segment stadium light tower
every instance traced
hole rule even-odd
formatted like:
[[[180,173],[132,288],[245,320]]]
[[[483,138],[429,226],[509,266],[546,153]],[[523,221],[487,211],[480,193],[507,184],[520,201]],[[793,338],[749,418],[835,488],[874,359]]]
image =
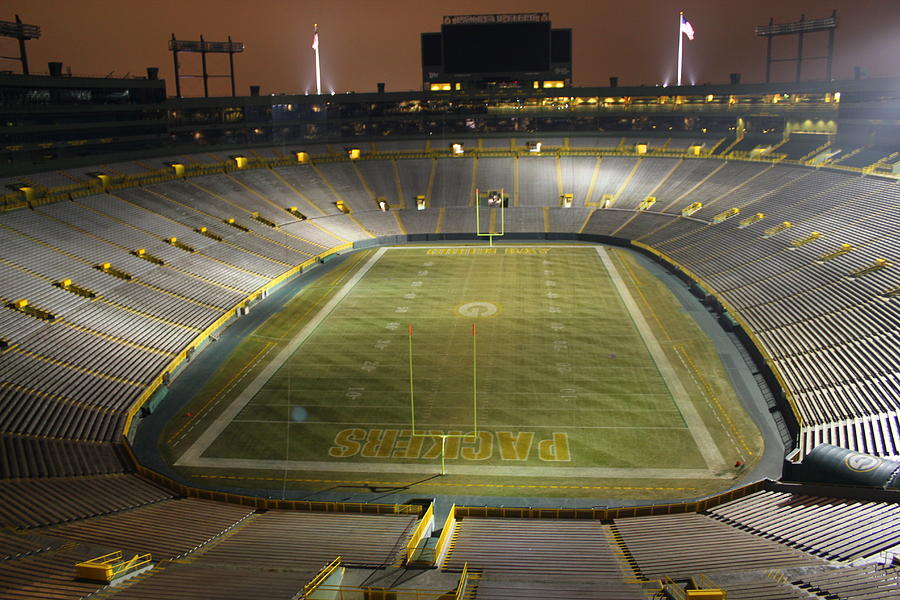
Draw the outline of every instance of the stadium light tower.
[[[17,39],[19,43],[19,57],[13,57],[2,56],[0,58],[10,60],[16,60],[21,63],[23,75],[30,75],[29,71],[25,41],[38,38],[42,35],[39,26],[22,23],[19,15],[16,15],[14,22],[4,21],[0,21],[0,37],[5,37]]]
[[[208,86],[208,78],[213,77],[224,77],[230,79],[232,97],[236,96],[234,72],[234,54],[244,52],[244,43],[232,41],[229,35],[227,42],[214,42],[206,41],[201,34],[199,41],[183,40],[176,39],[173,33],[169,42],[169,49],[173,54],[176,90],[176,97],[181,98],[180,79],[186,77],[190,78],[203,77],[204,97],[209,97]],[[180,73],[180,64],[178,58],[178,52],[201,53],[201,75],[184,75]],[[229,75],[210,75],[207,69],[206,57],[207,53],[227,53],[229,58]]]
[[[834,33],[838,23],[835,9],[832,15],[824,18],[807,20],[803,14],[798,22],[775,24],[771,18],[768,25],[755,27],[757,37],[767,37],[766,77],[765,82],[770,83],[771,67],[773,62],[796,62],[795,81],[800,83],[802,70],[802,65],[805,60],[826,60],[825,81],[832,81],[832,66],[834,42]],[[804,34],[828,31],[827,54],[823,56],[804,57],[803,52]],[[772,59],[772,40],[774,36],[796,35],[798,44],[796,57]]]

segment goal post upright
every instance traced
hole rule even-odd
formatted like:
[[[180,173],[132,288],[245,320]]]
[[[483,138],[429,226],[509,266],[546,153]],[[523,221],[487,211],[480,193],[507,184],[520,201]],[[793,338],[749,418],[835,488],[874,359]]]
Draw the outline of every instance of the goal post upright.
[[[477,348],[476,344],[477,334],[476,324],[472,323],[473,353],[473,432],[464,434],[446,434],[416,433],[415,420],[414,386],[413,369],[413,353],[412,334],[413,328],[411,324],[408,325],[409,382],[411,430],[411,437],[441,438],[441,470],[440,475],[446,475],[445,458],[446,442],[447,438],[477,438],[478,434],[477,419]]]
[[[478,188],[475,188],[475,200],[474,204],[476,213],[476,235],[480,237],[489,237],[489,246],[493,246],[493,241],[494,237],[501,237],[505,235],[505,208],[506,200],[504,188],[500,188],[498,192],[494,192],[493,195],[499,193],[499,206],[493,207],[488,204],[489,208],[499,208],[500,231],[494,231],[491,226],[490,215],[487,226],[487,231],[482,231],[480,215],[480,208],[481,194]],[[488,195],[493,194],[489,191]]]
[[[409,366],[409,384],[410,404],[411,426],[411,431],[413,436],[416,436],[415,427],[415,417],[414,394],[413,366],[412,331],[412,325],[408,323],[408,338],[409,342],[408,346]]]

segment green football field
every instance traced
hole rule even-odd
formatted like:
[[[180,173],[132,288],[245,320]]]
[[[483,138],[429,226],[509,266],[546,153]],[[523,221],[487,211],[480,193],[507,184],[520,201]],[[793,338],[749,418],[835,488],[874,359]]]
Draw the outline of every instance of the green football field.
[[[736,459],[751,465],[762,449],[759,435],[736,399],[713,347],[665,286],[642,268],[627,251],[591,246],[411,247],[383,248],[354,255],[347,264],[303,291],[243,344],[194,402],[189,422],[171,423],[168,438],[174,464],[192,477],[254,487],[322,489],[360,486],[379,489],[414,485],[422,493],[628,497],[692,496],[728,486]]]

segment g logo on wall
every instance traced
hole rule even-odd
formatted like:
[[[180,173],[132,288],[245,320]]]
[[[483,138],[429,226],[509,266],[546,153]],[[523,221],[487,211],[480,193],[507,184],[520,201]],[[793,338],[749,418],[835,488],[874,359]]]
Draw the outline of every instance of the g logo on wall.
[[[856,453],[850,453],[845,457],[844,462],[847,468],[855,472],[867,472],[875,469],[883,463],[882,459],[880,458],[868,455]]]

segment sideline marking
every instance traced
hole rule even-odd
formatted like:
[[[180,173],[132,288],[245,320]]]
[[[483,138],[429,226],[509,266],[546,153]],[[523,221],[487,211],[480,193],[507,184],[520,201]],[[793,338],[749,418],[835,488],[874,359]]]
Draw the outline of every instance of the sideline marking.
[[[168,438],[167,443],[175,445],[181,442],[183,437],[182,432],[185,435],[191,431],[196,424],[195,422],[209,409],[217,405],[219,401],[239,383],[254,366],[276,345],[268,341],[259,352],[242,368],[214,395],[186,422]]]
[[[753,456],[754,452],[749,447],[745,441],[738,428],[720,402],[715,392],[710,384],[702,374],[689,355],[684,349],[683,345],[679,344],[674,347],[682,362],[691,372],[698,386],[702,387],[701,393],[706,397],[708,404],[711,399],[718,410],[716,417],[723,429],[728,434],[734,446],[736,438],[749,456]],[[726,428],[719,414],[724,418],[731,430],[731,433]],[[736,448],[740,452],[740,449]]]
[[[707,469],[584,467],[537,467],[448,464],[446,468],[449,475],[497,476],[506,477],[531,477],[586,478],[607,479],[612,478],[631,479],[733,479],[731,474],[716,474]],[[283,471],[399,473],[413,474],[434,474],[437,469],[433,463],[407,463],[353,462],[279,460],[198,457],[189,463],[179,464],[183,466],[224,469],[278,470]]]
[[[213,422],[181,456],[175,463],[175,466],[195,466],[202,455],[268,381],[306,340],[381,257],[386,252],[386,248],[382,246],[303,328],[293,339],[220,414]]]
[[[692,491],[697,489],[690,487],[675,487],[623,486],[557,485],[522,484],[501,484],[430,482],[423,484],[418,482],[357,480],[323,479],[291,478],[283,478],[250,476],[246,477],[231,475],[201,475],[194,477],[211,479],[270,481],[283,481],[307,483],[350,484],[357,485],[408,488],[418,485],[431,486],[460,487],[518,488],[563,489],[592,489],[615,490],[633,490],[654,491],[659,490]]]
[[[264,356],[259,355],[262,353],[256,355],[249,365],[246,365],[215,394],[191,419],[168,438],[167,442],[173,446],[180,444],[191,430],[201,422],[193,422],[203,414],[209,408],[215,407],[249,372]],[[357,255],[335,272],[336,277],[333,282],[323,287],[331,289],[337,286],[357,265],[361,255]],[[271,338],[253,333],[249,335],[248,339],[255,338],[278,341],[289,341],[290,338]],[[305,318],[314,308],[319,307],[322,303],[320,299],[315,301],[313,305],[305,310],[299,319]],[[299,291],[295,297],[307,290],[320,287],[316,281],[310,286]],[[264,349],[267,356],[276,343],[267,343]],[[182,430],[187,426],[191,427],[179,437],[175,439]],[[214,399],[215,403],[209,406]]]
[[[596,250],[602,262],[609,273],[614,286],[623,302],[673,398],[675,403],[682,415],[709,470],[714,471],[726,468],[726,463],[673,367],[617,270],[605,247],[599,246]]]

